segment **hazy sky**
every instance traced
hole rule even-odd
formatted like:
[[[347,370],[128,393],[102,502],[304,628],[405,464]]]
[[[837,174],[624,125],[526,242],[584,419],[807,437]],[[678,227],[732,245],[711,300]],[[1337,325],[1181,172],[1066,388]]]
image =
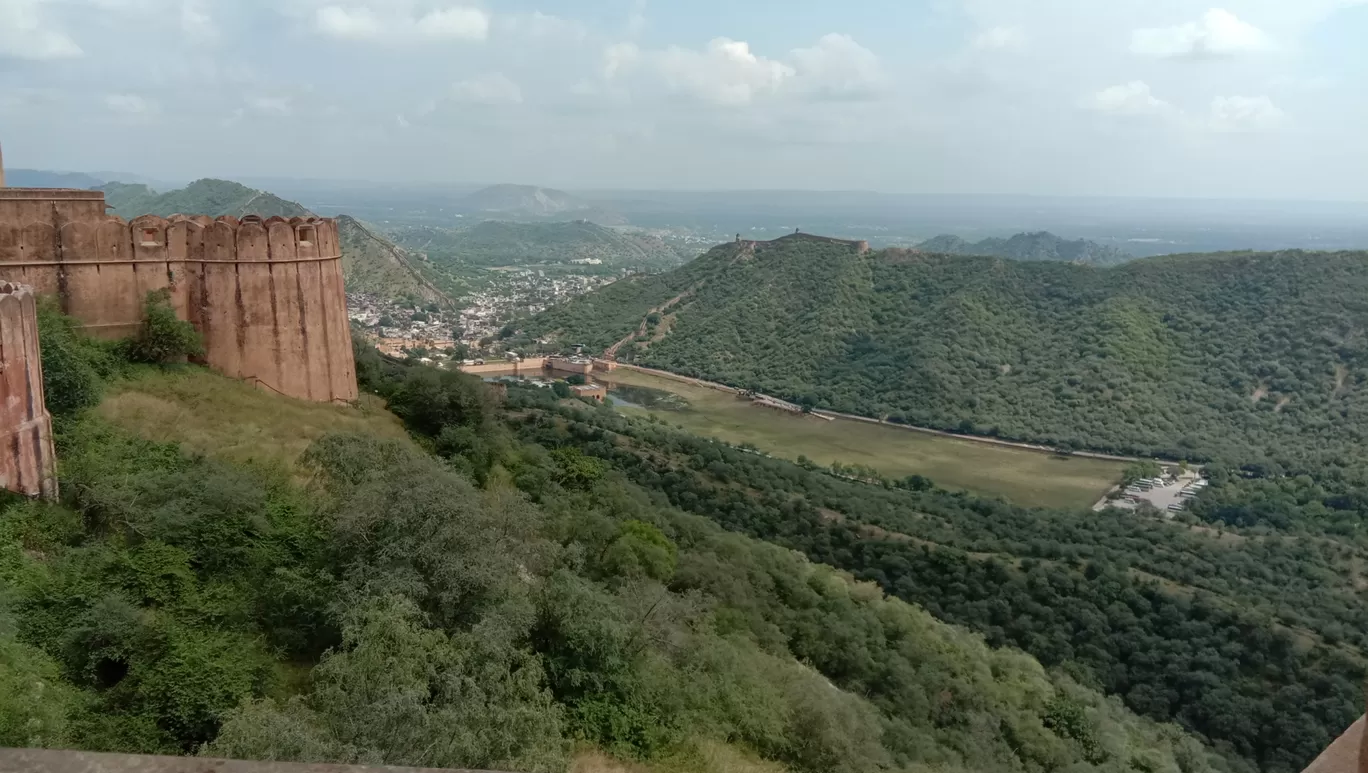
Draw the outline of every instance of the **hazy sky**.
[[[569,187],[866,189],[911,192],[1161,195],[1368,200],[1368,0],[1090,0],[583,0],[0,0],[0,134],[11,166],[77,170],[124,170],[175,179],[209,176],[335,177],[386,180],[521,182]]]

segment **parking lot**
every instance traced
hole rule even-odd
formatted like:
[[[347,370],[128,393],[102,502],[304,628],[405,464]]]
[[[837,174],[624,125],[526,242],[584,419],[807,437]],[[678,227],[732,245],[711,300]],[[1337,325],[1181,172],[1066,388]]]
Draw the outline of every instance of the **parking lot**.
[[[1188,500],[1206,486],[1206,482],[1196,470],[1181,471],[1165,469],[1162,477],[1135,482],[1123,491],[1114,491],[1094,506],[1096,512],[1109,507],[1134,510],[1146,504],[1150,505],[1170,519],[1183,510]]]

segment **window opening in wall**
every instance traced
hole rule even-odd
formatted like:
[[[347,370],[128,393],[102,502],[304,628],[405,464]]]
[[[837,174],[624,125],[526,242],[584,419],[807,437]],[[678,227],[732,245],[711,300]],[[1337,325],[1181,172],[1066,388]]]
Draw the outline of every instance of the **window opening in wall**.
[[[142,246],[155,246],[160,244],[159,234],[157,229],[153,228],[142,228],[141,242]]]
[[[315,228],[312,226],[301,226],[299,229],[299,244],[313,244],[315,237]]]

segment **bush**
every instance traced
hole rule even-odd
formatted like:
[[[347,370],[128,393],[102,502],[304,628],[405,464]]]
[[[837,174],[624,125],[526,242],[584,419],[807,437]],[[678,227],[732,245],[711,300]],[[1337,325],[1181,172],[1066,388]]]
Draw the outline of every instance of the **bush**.
[[[144,320],[138,332],[127,344],[127,356],[131,361],[154,364],[165,364],[182,362],[191,357],[204,357],[204,351],[201,337],[191,324],[178,318],[170,303],[170,291],[165,288],[148,293],[144,304]]]
[[[119,363],[112,346],[85,336],[74,319],[63,314],[53,298],[42,298],[39,303],[37,313],[45,396],[49,411],[55,416],[70,416],[99,403],[103,390],[103,382],[117,372]]]

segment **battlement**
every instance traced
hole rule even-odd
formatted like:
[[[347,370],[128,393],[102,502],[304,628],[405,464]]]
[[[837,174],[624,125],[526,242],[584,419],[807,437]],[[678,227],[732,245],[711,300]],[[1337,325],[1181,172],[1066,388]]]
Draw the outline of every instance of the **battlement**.
[[[321,401],[351,401],[358,398],[341,270],[341,246],[336,222],[327,218],[142,216],[129,221],[107,215],[104,194],[99,191],[0,188],[0,278],[29,284],[37,293],[57,295],[64,312],[78,319],[91,335],[113,339],[133,335],[141,325],[143,302],[149,292],[168,288],[177,316],[192,323],[205,339],[205,363],[221,372],[288,396]]]

